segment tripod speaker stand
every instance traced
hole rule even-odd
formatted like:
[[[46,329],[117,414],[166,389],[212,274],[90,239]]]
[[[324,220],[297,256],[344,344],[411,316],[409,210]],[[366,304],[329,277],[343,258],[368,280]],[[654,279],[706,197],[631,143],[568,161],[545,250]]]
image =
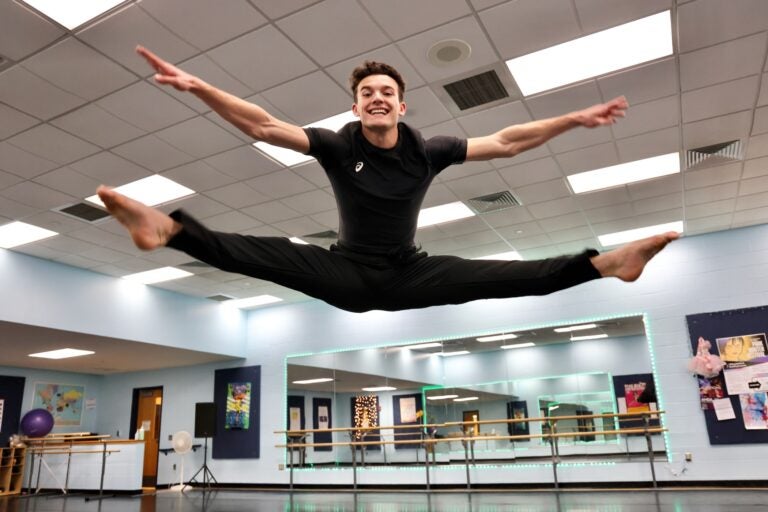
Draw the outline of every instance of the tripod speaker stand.
[[[215,403],[197,403],[195,413],[195,437],[200,438],[204,438],[204,460],[203,464],[191,478],[188,483],[202,483],[203,490],[207,490],[211,487],[211,483],[219,484],[207,464],[208,438],[215,435],[215,422],[216,412]],[[201,473],[202,482],[197,479]]]

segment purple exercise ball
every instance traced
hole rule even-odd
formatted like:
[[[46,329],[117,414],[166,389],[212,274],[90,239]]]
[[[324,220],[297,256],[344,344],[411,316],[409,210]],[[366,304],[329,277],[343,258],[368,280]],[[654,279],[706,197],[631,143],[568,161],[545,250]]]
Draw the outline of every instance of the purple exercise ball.
[[[53,429],[54,423],[54,418],[49,411],[41,408],[28,411],[23,417],[20,424],[21,432],[29,437],[42,437],[48,434]]]

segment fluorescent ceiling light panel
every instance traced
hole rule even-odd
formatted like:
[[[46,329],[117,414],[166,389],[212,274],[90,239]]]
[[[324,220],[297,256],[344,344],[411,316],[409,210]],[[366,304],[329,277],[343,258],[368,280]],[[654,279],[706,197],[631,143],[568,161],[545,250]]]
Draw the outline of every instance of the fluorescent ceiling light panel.
[[[291,383],[296,384],[301,384],[303,385],[319,383],[330,382],[334,380],[333,378],[314,378],[316,379],[311,379],[294,381]]]
[[[241,309],[246,309],[279,302],[283,300],[283,299],[270,295],[266,294],[247,298],[231,300],[224,303],[228,306],[232,306]]]
[[[144,284],[153,284],[178,279],[193,275],[192,273],[173,267],[168,266],[156,269],[123,276],[123,279]]]
[[[678,173],[680,172],[680,161],[678,152],[663,155],[580,173],[568,176],[568,181],[574,193],[578,194],[600,190]]]
[[[446,352],[438,353],[438,355],[445,357],[449,357],[462,355],[469,354],[470,352],[466,350],[462,350],[460,351]]]
[[[288,167],[298,165],[313,160],[314,157],[295,151],[270,144],[261,141],[252,144],[253,146],[273,159]],[[348,123],[359,120],[350,110],[313,123],[304,126],[304,128],[310,127],[317,128],[325,128],[335,132]]]
[[[371,392],[389,391],[393,391],[397,389],[396,387],[388,386],[380,386],[376,387],[366,387],[362,388],[362,391]]]
[[[68,348],[64,348],[66,349],[61,349],[31,354],[29,354],[29,357],[33,357],[51,359],[62,359],[94,354],[94,351],[76,349]]]
[[[500,253],[481,257],[474,258],[472,259],[479,260],[491,260],[514,261],[519,261],[523,259],[517,251],[510,251],[506,252]]]
[[[418,350],[430,348],[440,347],[443,345],[439,342],[433,342],[431,343],[427,343],[405,346],[406,347],[402,347],[407,350]]]
[[[525,342],[527,343],[522,343],[507,345],[501,346],[502,349],[513,349],[529,347],[535,346],[535,343],[531,342]]]
[[[511,339],[515,339],[519,336],[513,333],[509,333],[505,334],[497,335],[481,337],[476,338],[476,341],[483,343],[487,342],[500,341]]]
[[[460,201],[420,210],[417,227],[419,228],[448,222],[474,216],[475,214],[470,208]]]
[[[580,341],[596,339],[601,339],[606,338],[609,336],[606,334],[598,334],[594,335],[574,336],[573,336],[569,339],[572,341]]]
[[[138,201],[148,206],[154,206],[194,194],[194,190],[188,188],[160,175],[153,175],[115,188],[114,190],[128,197]],[[103,207],[105,206],[97,194],[86,198],[85,200]]]
[[[427,400],[441,400],[457,398],[459,396],[456,394],[447,394],[445,395],[444,395],[427,396]]]
[[[589,35],[526,55],[508,60],[506,64],[524,96],[530,95],[670,55],[673,53],[670,10],[651,16]]]
[[[470,397],[456,398],[452,400],[455,402],[461,402],[478,400],[480,398],[476,396],[468,396]]]
[[[72,30],[89,21],[97,17],[116,6],[124,2],[124,0],[24,0],[22,1],[68,29]]]
[[[567,327],[555,328],[553,332],[561,333],[577,331],[582,330],[592,329],[597,327],[597,324],[593,323],[583,324],[569,326]]]
[[[636,240],[671,231],[679,233],[683,233],[683,221],[674,222],[639,228],[612,233],[597,236],[602,247],[608,247],[625,243]]]
[[[0,226],[0,248],[7,249],[48,238],[59,234],[53,231],[22,222],[16,221]]]

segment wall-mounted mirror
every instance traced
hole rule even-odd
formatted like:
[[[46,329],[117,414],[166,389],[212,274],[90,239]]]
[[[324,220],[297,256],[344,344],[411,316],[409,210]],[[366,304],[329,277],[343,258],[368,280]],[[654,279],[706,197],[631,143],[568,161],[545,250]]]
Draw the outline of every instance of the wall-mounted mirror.
[[[599,454],[625,460],[649,456],[645,437],[613,434],[614,430],[638,424],[590,416],[657,409],[652,373],[652,346],[646,334],[643,314],[627,316],[461,336],[439,340],[403,342],[397,345],[287,357],[287,397],[286,426],[288,430],[388,426],[401,428],[354,432],[355,440],[407,442],[368,447],[355,453],[357,463],[399,465],[423,462],[424,452],[406,441],[417,439],[425,432],[443,441],[436,446],[434,460],[439,463],[463,463],[466,456],[461,438],[471,435],[474,460],[501,462],[549,462],[550,442],[541,436],[549,430],[549,422],[523,421],[511,424],[492,422],[513,419],[571,417],[557,422],[557,432],[575,434],[559,440],[560,458],[581,459]],[[309,448],[294,460],[317,468],[350,464],[354,453],[346,446],[350,433],[328,432],[309,433],[306,442],[340,444],[336,446]],[[658,457],[666,450],[664,435],[653,435],[652,446]],[[434,429],[405,428],[426,423],[442,425]]]

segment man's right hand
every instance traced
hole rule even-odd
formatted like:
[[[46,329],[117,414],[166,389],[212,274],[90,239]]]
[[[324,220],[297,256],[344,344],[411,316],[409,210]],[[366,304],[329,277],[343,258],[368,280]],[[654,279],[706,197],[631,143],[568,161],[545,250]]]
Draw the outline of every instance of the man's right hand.
[[[157,83],[165,85],[170,85],[180,91],[189,91],[195,87],[202,85],[200,79],[182,70],[162,59],[152,52],[142,46],[136,46],[136,52],[143,57],[156,71],[154,78]]]

